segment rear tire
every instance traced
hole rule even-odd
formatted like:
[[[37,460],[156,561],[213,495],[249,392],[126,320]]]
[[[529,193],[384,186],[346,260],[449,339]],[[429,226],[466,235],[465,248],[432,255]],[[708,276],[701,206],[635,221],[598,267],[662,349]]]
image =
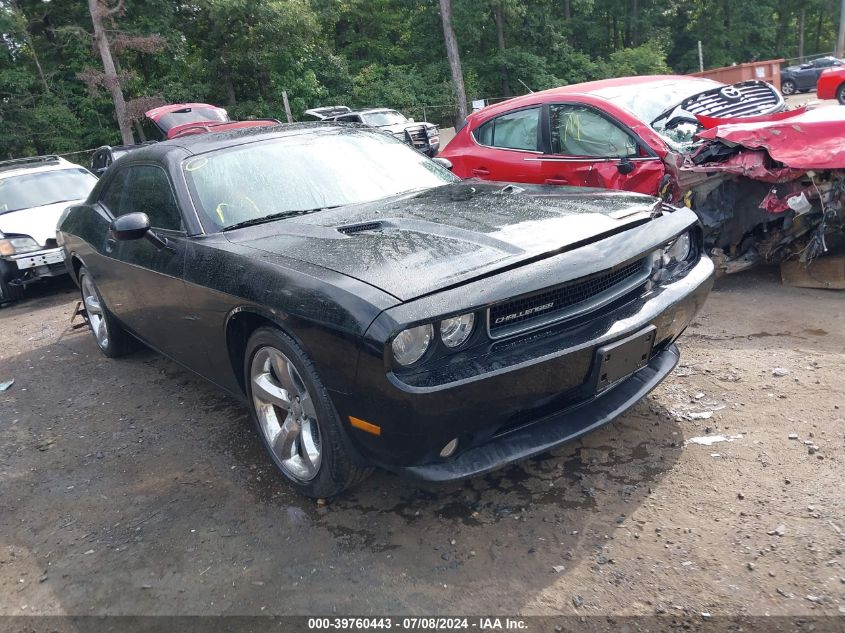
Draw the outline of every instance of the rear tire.
[[[137,345],[135,339],[128,334],[107,309],[94,282],[93,278],[84,266],[78,271],[78,279],[87,316],[88,324],[97,345],[105,356],[112,358],[120,357],[129,353],[135,349]]]
[[[796,83],[792,80],[787,79],[782,82],[781,87],[781,92],[785,95],[792,95],[796,93],[797,87]]]
[[[255,331],[248,341],[244,361],[246,392],[250,408],[260,436],[276,467],[298,493],[311,498],[326,498],[337,494],[365,478],[371,470],[356,464],[342,434],[341,422],[325,388],[319,378],[314,364],[296,342],[277,328],[263,327]]]
[[[836,97],[839,104],[845,105],[845,82],[837,88],[836,93]]]

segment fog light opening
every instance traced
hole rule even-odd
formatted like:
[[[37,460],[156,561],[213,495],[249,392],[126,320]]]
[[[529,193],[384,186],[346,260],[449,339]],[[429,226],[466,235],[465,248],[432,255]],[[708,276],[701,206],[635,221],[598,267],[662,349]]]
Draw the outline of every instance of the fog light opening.
[[[454,454],[458,446],[458,438],[454,438],[446,444],[440,452],[440,456],[444,458],[448,458]]]

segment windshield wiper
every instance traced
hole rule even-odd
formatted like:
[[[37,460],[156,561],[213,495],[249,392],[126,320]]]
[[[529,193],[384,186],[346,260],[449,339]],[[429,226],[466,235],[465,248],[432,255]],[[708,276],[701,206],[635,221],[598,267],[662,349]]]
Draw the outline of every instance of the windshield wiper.
[[[336,205],[303,210],[293,210],[281,212],[247,220],[224,227],[219,231],[224,232],[247,227],[262,224],[289,217],[293,217],[317,212],[335,208],[343,205]]]

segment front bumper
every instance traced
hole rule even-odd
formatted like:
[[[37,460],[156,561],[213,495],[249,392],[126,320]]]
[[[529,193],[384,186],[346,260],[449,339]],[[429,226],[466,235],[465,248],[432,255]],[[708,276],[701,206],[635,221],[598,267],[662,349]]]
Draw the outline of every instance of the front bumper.
[[[5,256],[3,259],[17,267],[19,271],[26,271],[37,277],[43,277],[54,276],[66,273],[65,261],[63,248],[56,248]]]
[[[575,405],[496,438],[482,445],[469,449],[451,459],[419,466],[393,468],[397,472],[416,479],[438,482],[454,481],[480,475],[545,452],[609,423],[640,401],[666,377],[678,363],[680,356],[677,346],[671,344],[662,351],[653,356],[649,364],[616,385],[592,399]]]
[[[345,424],[350,415],[381,427],[378,437],[348,426],[348,436],[366,461],[421,479],[444,481],[470,477],[543,452],[612,420],[648,393],[672,370],[679,356],[674,343],[704,303],[713,282],[714,265],[705,256],[682,278],[575,326],[561,326],[491,343],[488,358],[494,361],[471,376],[464,369],[482,366],[478,359],[470,359],[465,365],[453,364],[434,383],[412,384],[379,366],[380,359],[360,363],[358,384],[353,394],[331,394]],[[652,325],[656,331],[649,364],[597,394],[597,348],[625,338]],[[455,455],[444,460],[438,454],[451,439],[458,438],[459,448]]]

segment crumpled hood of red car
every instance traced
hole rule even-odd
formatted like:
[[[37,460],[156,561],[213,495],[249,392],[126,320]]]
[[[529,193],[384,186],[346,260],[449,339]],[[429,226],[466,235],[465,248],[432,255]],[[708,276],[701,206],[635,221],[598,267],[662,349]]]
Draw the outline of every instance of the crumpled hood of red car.
[[[825,106],[806,110],[796,110],[792,116],[778,115],[750,121],[721,123],[699,133],[700,139],[717,139],[729,145],[740,145],[749,149],[765,149],[772,158],[791,168],[804,170],[845,169],[845,106]]]

